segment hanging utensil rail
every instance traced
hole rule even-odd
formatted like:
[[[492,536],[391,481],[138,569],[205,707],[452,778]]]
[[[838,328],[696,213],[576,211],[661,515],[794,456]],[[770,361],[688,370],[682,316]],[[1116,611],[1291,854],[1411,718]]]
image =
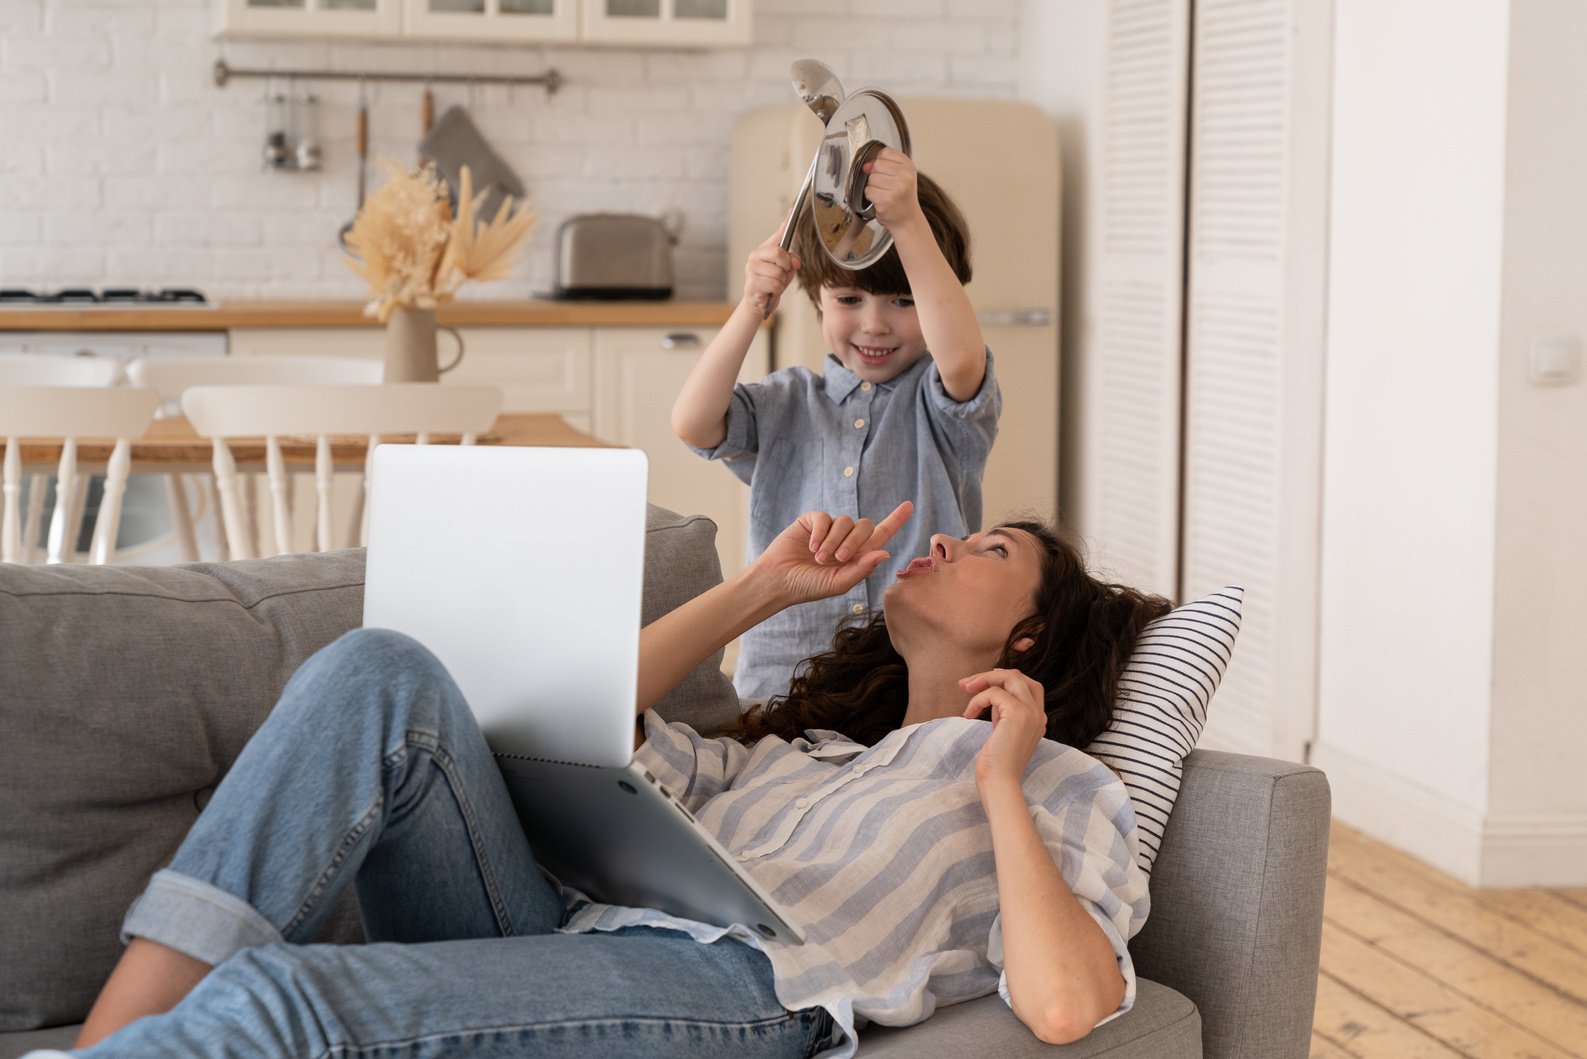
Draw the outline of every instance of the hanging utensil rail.
[[[542,74],[521,76],[426,73],[405,73],[283,69],[243,69],[231,67],[222,59],[215,62],[213,73],[215,84],[223,88],[231,78],[267,78],[299,80],[404,81],[408,82],[525,85],[543,85],[548,95],[554,94],[564,81],[554,66]]]

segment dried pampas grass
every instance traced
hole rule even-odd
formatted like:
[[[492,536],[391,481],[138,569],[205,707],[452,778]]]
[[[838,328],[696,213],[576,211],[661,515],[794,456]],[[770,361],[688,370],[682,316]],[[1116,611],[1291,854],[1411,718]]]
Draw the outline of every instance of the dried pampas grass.
[[[508,276],[536,221],[536,214],[524,207],[514,211],[512,198],[506,198],[488,223],[475,215],[486,192],[474,196],[469,168],[461,169],[457,214],[453,215],[448,189],[431,164],[415,170],[385,159],[388,181],[365,202],[347,236],[346,246],[356,260],[347,263],[368,284],[373,297],[364,312],[385,322],[395,306],[430,309],[451,299],[458,287],[468,280],[488,281]]]

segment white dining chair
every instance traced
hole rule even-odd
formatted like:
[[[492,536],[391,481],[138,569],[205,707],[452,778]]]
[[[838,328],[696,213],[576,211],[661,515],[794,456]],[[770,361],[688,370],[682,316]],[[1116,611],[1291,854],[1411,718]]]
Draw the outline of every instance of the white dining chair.
[[[24,438],[61,439],[62,448],[57,470],[55,503],[47,537],[46,562],[67,562],[75,552],[76,527],[81,518],[83,477],[78,474],[77,441],[83,438],[114,439],[90,546],[90,561],[99,565],[109,562],[116,545],[122,500],[130,470],[130,441],[146,433],[160,399],[154,390],[122,387],[14,385],[0,383],[0,435],[6,438],[3,478],[3,514],[0,518],[0,562],[31,563],[36,549],[45,476],[34,473],[25,531],[21,519],[21,443]]]
[[[301,435],[315,437],[314,487],[316,499],[314,543],[322,552],[334,546],[331,496],[334,470],[331,448],[332,436],[368,437],[368,446],[348,537],[349,547],[365,540],[365,501],[369,486],[370,455],[383,438],[412,435],[419,444],[429,443],[433,435],[457,435],[462,444],[471,444],[494,423],[504,401],[500,387],[442,385],[434,383],[397,383],[377,385],[234,385],[189,387],[181,397],[182,410],[197,433],[212,440],[213,463],[229,554],[233,558],[253,557],[256,551],[250,525],[238,496],[236,463],[227,440],[263,437],[277,553],[291,551],[290,483],[280,444],[282,436]]]
[[[32,353],[16,353],[0,352],[0,385],[37,386],[107,387],[120,384],[124,378],[121,361],[106,357],[59,356]]]
[[[309,355],[198,357],[152,354],[132,358],[125,371],[131,385],[150,387],[161,393],[160,417],[180,414],[180,397],[189,387],[204,385],[284,384],[346,385],[357,384],[377,385],[383,380],[383,361],[378,358]],[[187,476],[176,472],[165,475],[169,505],[183,559],[196,562],[200,557],[196,526],[197,518],[188,498]],[[244,477],[246,508],[253,510],[253,475]],[[219,494],[212,476],[206,481],[212,505],[219,509]],[[217,519],[216,532],[220,553],[226,553],[225,531]],[[200,503],[206,485],[198,484]]]

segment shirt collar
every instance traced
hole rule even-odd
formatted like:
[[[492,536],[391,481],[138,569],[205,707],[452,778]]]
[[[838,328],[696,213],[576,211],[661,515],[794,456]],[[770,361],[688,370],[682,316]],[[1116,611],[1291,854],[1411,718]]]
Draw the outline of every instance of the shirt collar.
[[[849,369],[834,355],[829,353],[824,363],[823,378],[823,391],[827,398],[837,404],[843,403],[862,383],[861,377]],[[889,392],[901,381],[918,371],[923,371],[931,359],[928,352],[903,372],[889,381],[875,384],[878,388]]]

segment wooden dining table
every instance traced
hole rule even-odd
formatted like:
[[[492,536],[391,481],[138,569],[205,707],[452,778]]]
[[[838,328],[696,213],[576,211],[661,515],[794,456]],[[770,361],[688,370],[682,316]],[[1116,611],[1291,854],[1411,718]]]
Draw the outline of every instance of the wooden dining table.
[[[183,416],[155,420],[148,431],[130,445],[132,473],[207,471],[212,467],[213,449],[210,439],[199,436]],[[557,414],[511,412],[500,415],[490,430],[475,439],[481,445],[572,447],[614,447],[572,426]],[[33,469],[59,463],[64,439],[24,438],[19,441],[21,463]],[[368,436],[334,436],[330,439],[333,461],[339,468],[361,468],[368,449]],[[283,458],[290,465],[314,465],[317,440],[313,436],[283,436],[280,440]],[[82,439],[77,442],[78,465],[89,469],[108,463],[114,443],[111,439]],[[263,466],[265,462],[265,439],[228,439],[228,446],[238,466]],[[380,440],[400,443],[414,440],[412,435],[394,435]],[[437,434],[430,439],[437,442],[455,442],[458,437]],[[0,435],[0,459],[5,455],[6,439]]]

